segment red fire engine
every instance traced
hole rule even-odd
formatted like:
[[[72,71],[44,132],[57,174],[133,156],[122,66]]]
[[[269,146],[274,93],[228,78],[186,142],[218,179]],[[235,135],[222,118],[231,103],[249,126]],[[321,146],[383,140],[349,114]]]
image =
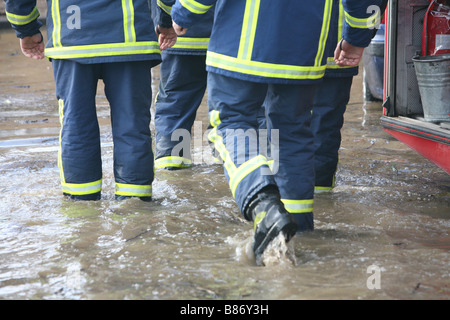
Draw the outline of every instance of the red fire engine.
[[[383,116],[381,118],[381,123],[384,130],[422,155],[450,174],[450,0],[390,0],[386,13],[385,51],[384,60]]]

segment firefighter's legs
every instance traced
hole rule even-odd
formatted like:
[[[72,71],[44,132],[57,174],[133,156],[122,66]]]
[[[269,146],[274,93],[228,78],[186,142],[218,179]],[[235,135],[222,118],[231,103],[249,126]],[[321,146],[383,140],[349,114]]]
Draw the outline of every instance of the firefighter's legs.
[[[268,85],[249,82],[231,78],[213,73],[209,73],[208,78],[208,94],[210,107],[210,121],[213,126],[209,136],[224,163],[225,173],[232,193],[244,217],[248,220],[253,222],[255,231],[253,249],[257,263],[261,264],[261,256],[269,244],[282,232],[288,242],[297,230],[297,224],[293,217],[286,210],[280,199],[279,191],[265,155],[260,153],[260,143],[265,144],[267,140],[266,135],[261,142],[258,132],[258,115],[267,92]]]
[[[315,182],[316,192],[330,191],[334,185],[336,172],[338,163],[338,154],[341,143],[341,130],[344,120],[344,113],[350,97],[350,93],[353,77],[334,78],[325,78],[318,88],[314,101],[311,126],[315,139],[314,143],[315,155]]]
[[[205,67],[205,55],[185,55],[163,54],[163,61],[160,68],[160,79],[159,91],[155,103],[155,123],[156,135],[155,168],[178,169],[190,166],[191,162],[190,145],[191,147],[191,131],[195,118],[197,110],[203,98],[206,88],[206,81],[207,75]]]
[[[214,143],[215,148],[224,162],[225,173],[229,181],[231,190],[240,209],[244,213],[250,199],[259,191],[268,185],[275,185],[274,177],[270,173],[266,158],[258,153],[259,142],[258,131],[257,113],[264,98],[267,90],[267,85],[253,83],[219,75],[211,72],[208,76],[208,97],[210,106],[210,121],[214,127],[209,136]],[[250,167],[246,170],[241,172],[244,163]],[[250,165],[252,160],[254,164]]]
[[[60,137],[60,143],[58,155],[58,163],[63,193],[73,199],[88,200],[99,200],[101,195],[102,170],[99,129],[96,112],[95,97],[99,72],[98,65],[85,65],[67,60],[52,60],[56,87],[56,94],[58,99],[61,128]]]
[[[105,93],[111,108],[111,119],[114,147],[114,163],[115,191],[116,199],[121,199],[125,197],[138,197],[144,200],[151,200],[152,192],[152,184],[154,176],[154,161],[152,149],[152,139],[150,129],[150,110],[152,94],[151,89],[151,65],[149,61],[103,64],[102,74],[105,85]]]
[[[274,163],[272,168],[281,197],[286,209],[294,216],[298,224],[298,231],[313,230],[314,169],[313,135],[310,129],[311,108],[316,85],[270,85],[265,103],[268,127],[271,143],[271,152]]]

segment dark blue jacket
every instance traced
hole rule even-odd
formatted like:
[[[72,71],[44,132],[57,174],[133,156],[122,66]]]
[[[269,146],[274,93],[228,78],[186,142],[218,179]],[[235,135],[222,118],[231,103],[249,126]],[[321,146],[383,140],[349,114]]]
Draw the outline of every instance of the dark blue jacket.
[[[203,15],[200,16],[194,25],[187,30],[186,34],[182,36],[178,36],[176,44],[172,47],[164,51],[167,53],[172,54],[195,55],[206,55],[206,53],[210,37],[214,19],[214,6]],[[171,16],[172,5],[176,2],[173,0],[164,3],[160,0],[150,0],[152,7],[152,14],[155,25],[162,26],[168,28],[172,27],[172,20]]]
[[[343,0],[334,0],[332,17],[329,35],[329,46],[327,62],[327,67],[325,76],[330,77],[339,77],[354,76],[358,74],[358,66],[354,67],[341,67],[337,65],[334,60],[334,51],[338,44],[344,36],[343,31],[346,21],[346,16],[343,4]],[[370,32],[366,32],[363,34],[364,38],[359,41],[366,39],[361,43],[364,45],[374,37],[378,26],[377,24],[381,21],[376,21],[374,27],[375,28],[369,28]],[[383,15],[387,4],[387,0],[383,0],[379,8],[381,16]],[[374,10],[373,12],[376,18],[378,9],[376,6],[366,10],[369,11]]]
[[[174,21],[180,26],[189,28],[216,3],[215,19],[207,54],[207,70],[243,80],[267,83],[312,83],[321,79],[325,74],[328,52],[326,51],[329,26],[332,14],[333,0],[315,0],[313,4],[309,1],[289,0],[270,1],[250,0],[245,1],[225,0],[179,0],[172,8],[171,14]],[[371,41],[366,39],[373,18],[371,13],[367,13],[368,6],[379,4],[382,0],[343,0],[346,13],[346,20],[343,32],[344,38],[354,45],[367,46]]]
[[[85,63],[115,62],[124,61],[153,60],[160,61],[160,51],[153,25],[147,0],[95,0],[89,1],[47,0],[47,29],[48,41],[46,45],[45,54],[48,58],[57,59],[70,59]],[[36,7],[36,0],[6,0],[6,16],[20,38],[38,33],[41,23],[37,20],[39,13]],[[166,3],[166,0],[159,0]]]

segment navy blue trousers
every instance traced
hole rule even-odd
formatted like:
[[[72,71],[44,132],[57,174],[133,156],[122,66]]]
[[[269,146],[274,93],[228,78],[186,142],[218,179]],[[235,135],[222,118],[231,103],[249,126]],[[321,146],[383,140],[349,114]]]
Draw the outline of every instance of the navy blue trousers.
[[[100,137],[95,102],[98,81],[102,79],[105,85],[105,93],[110,105],[112,130],[114,146],[114,160],[115,194],[125,196],[151,197],[151,185],[154,177],[152,143],[150,130],[151,82],[151,61],[106,63],[98,64],[82,64],[68,60],[53,60],[54,73],[61,125],[60,146],[58,161],[63,189],[63,193],[75,199],[94,200],[100,198],[102,181],[102,167]]]
[[[210,122],[215,126],[209,136],[224,163],[225,173],[232,193],[241,211],[246,219],[252,219],[246,211],[250,200],[260,191],[267,186],[276,186],[280,192],[281,198],[287,210],[292,213],[299,223],[299,231],[313,229],[314,165],[313,137],[310,127],[311,110],[316,85],[288,85],[255,83],[232,78],[209,72],[208,79],[208,95],[210,107]],[[258,130],[260,126],[261,107],[265,101],[267,125],[271,143],[270,149],[263,147],[267,142],[267,135]],[[270,150],[270,157],[265,151]]]
[[[325,77],[318,88],[314,100],[311,127],[314,137],[315,161],[315,181],[316,191],[323,191],[330,190],[334,186],[339,157],[338,153],[341,143],[341,131],[344,121],[344,114],[349,100],[353,76],[339,78]]]
[[[160,67],[160,78],[159,91],[155,103],[155,125],[156,133],[155,168],[181,168],[191,165],[190,142],[191,144],[191,130],[199,107],[205,94],[207,81],[207,75],[205,61],[206,55],[191,55],[165,54],[164,51],[162,55],[163,61]]]

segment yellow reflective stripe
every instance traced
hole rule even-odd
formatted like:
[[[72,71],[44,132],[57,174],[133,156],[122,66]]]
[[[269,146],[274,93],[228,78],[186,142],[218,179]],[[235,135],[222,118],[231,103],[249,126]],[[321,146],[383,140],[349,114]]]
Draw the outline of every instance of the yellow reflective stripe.
[[[210,122],[213,127],[213,129],[209,132],[208,137],[209,141],[211,141],[214,145],[216,150],[219,154],[230,177],[235,173],[236,167],[229,154],[224,144],[221,136],[217,132],[217,127],[221,122],[219,115],[219,111],[213,109],[209,114]]]
[[[328,57],[327,60],[327,68],[330,69],[338,69],[353,68],[353,66],[342,66],[342,67],[337,65],[333,57]]]
[[[325,4],[323,18],[321,33],[317,53],[315,60],[315,66],[319,66],[322,64],[322,60],[324,55],[326,45],[326,41],[328,37],[328,35],[330,24],[331,15],[332,7],[332,2],[331,0],[327,0]]]
[[[117,43],[115,43],[88,45],[53,48],[46,48],[45,53],[47,57],[58,59],[79,58],[87,57],[110,56],[132,54],[143,54],[160,53],[159,44],[155,41],[149,41],[145,42]]]
[[[234,172],[230,177],[229,185],[233,196],[234,196],[237,188],[239,184],[246,176],[260,167],[264,165],[268,165],[267,160],[264,156],[259,155],[245,162],[237,168]]]
[[[102,183],[102,179],[96,181],[88,183],[79,183],[81,184],[73,183],[62,183],[63,192],[66,193],[73,195],[80,195],[91,194],[96,193],[101,191]]]
[[[268,160],[267,162],[270,170],[273,172],[275,162],[273,161],[275,160]]]
[[[313,212],[313,204],[314,200],[313,199],[303,200],[299,200],[281,199],[281,200],[284,204],[287,211],[291,213],[302,213]]]
[[[210,116],[210,123],[212,127],[214,127],[218,126],[221,122],[220,118],[219,117],[219,111],[215,110],[212,110],[210,113],[209,118]]]
[[[367,18],[357,18],[352,16],[347,12],[345,12],[345,19],[348,24],[352,27],[354,28],[367,29],[373,28],[379,24],[381,18],[380,11],[381,10],[377,10],[374,14]]]
[[[315,186],[315,193],[320,193],[329,192],[334,188],[332,187],[327,187]]]
[[[51,6],[52,14],[53,26],[52,39],[53,47],[62,47],[61,40],[61,21],[59,4],[59,0],[55,0],[53,1],[52,2],[52,8]]]
[[[194,0],[180,0],[181,5],[188,10],[193,13],[199,14],[203,14],[207,12],[212,6],[213,5],[208,6],[200,3]]]
[[[116,181],[115,186],[115,194],[119,195],[130,196],[137,196],[141,197],[148,196],[152,196],[152,186],[150,185],[139,185],[129,184],[117,183]]]
[[[263,220],[266,215],[266,211],[261,211],[263,212],[258,213],[254,219],[254,231],[256,231],[257,225]]]
[[[217,133],[217,128],[213,128],[210,132],[208,136],[209,140],[214,143],[215,148],[224,162],[225,169],[226,169],[230,177],[235,173],[236,167],[229,154],[223,142],[223,141],[222,137],[218,134]]]
[[[206,50],[208,46],[209,38],[194,38],[178,37],[176,43],[172,48],[191,49],[202,49]]]
[[[165,167],[177,167],[181,168],[188,167],[192,165],[192,161],[189,159],[182,157],[174,156],[171,156],[167,157],[163,157],[155,160],[155,169],[159,169]]]
[[[31,13],[27,15],[23,15],[13,14],[6,11],[6,16],[8,21],[13,24],[18,25],[24,25],[29,23],[36,19],[40,16],[40,14],[36,6],[34,8]]]
[[[328,57],[327,60],[327,66],[328,68],[339,67],[336,63],[333,57]]]
[[[157,0],[157,5],[164,11],[168,14],[170,15],[171,13],[172,7],[170,6],[165,5],[161,0]]]
[[[58,101],[58,106],[60,125],[59,142],[58,155],[57,164],[59,169],[60,175],[60,179],[63,184],[65,183],[65,178],[63,169],[62,158],[62,132],[63,128],[64,110],[64,102],[61,98]]]
[[[207,53],[206,64],[210,66],[241,73],[258,76],[279,78],[284,79],[321,79],[325,73],[326,65],[320,66],[298,66],[251,61],[241,59],[224,55],[209,51]]]
[[[254,42],[259,10],[260,4],[260,0],[247,0],[246,3],[242,28],[239,47],[238,56],[239,59],[249,60],[251,59]]]
[[[123,19],[124,31],[125,42],[134,42],[136,41],[136,37],[134,25],[134,10],[133,1],[131,0],[122,0]]]
[[[213,127],[208,136],[209,140],[214,143],[215,147],[223,161],[224,165],[229,177],[229,186],[233,196],[235,196],[235,192],[239,184],[247,175],[263,165],[268,165],[267,159],[263,155],[259,155],[245,162],[237,168],[225,146],[222,138],[217,132],[217,126],[221,121],[219,117],[219,111],[214,110],[210,112],[210,122]]]
[[[338,28],[337,41],[339,42],[342,38],[342,33],[344,25],[345,18],[344,13],[345,12],[344,9],[342,1],[339,1],[339,13]]]

